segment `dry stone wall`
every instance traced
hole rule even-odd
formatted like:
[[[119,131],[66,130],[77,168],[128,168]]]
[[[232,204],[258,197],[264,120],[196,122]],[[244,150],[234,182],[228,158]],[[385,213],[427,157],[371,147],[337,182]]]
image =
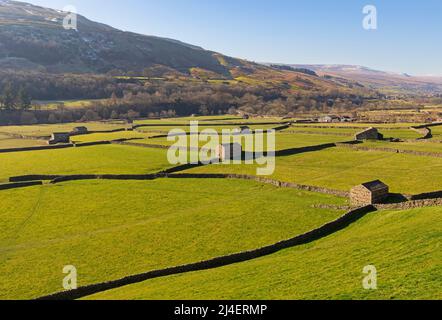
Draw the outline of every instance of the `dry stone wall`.
[[[282,250],[310,243],[337,232],[343,229],[362,218],[370,212],[376,211],[376,207],[368,206],[353,210],[336,220],[304,234],[264,247],[253,250],[230,255],[223,256],[208,260],[186,265],[148,272],[123,278],[118,280],[82,287],[74,290],[58,293],[40,298],[39,300],[73,300],[82,298],[90,295],[124,286],[141,282],[151,279],[192,272],[212,269],[243,262],[255,259],[276,253]]]

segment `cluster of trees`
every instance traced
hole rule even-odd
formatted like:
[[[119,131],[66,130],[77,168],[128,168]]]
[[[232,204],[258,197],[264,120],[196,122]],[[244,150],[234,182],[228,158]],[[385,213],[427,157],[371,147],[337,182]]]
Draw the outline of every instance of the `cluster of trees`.
[[[225,83],[215,83],[178,80],[160,81],[123,81],[109,76],[26,74],[14,73],[7,83],[0,81],[0,92],[4,111],[0,115],[0,124],[37,123],[52,123],[117,119],[131,119],[149,117],[163,117],[186,116],[194,114],[205,115],[244,113],[255,115],[294,116],[298,114],[349,111],[360,107],[368,97],[354,92],[351,94],[333,89],[320,92],[312,90],[295,93],[279,88],[272,88],[249,84],[232,85]],[[67,109],[61,105],[55,110],[29,110],[31,96],[37,100],[100,99],[105,99],[93,105],[79,109]]]
[[[4,87],[0,97],[0,109],[6,111],[23,110],[27,110],[31,108],[31,98],[26,89],[22,86],[19,88],[15,88],[10,82]]]

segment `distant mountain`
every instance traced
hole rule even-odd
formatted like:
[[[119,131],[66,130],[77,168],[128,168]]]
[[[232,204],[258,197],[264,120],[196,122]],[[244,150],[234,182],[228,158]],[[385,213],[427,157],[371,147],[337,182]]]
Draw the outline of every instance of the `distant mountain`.
[[[382,90],[387,93],[395,94],[396,93],[438,93],[442,92],[442,77],[432,77],[412,76],[405,73],[401,74],[397,73],[381,71],[368,68],[363,66],[347,65],[293,65],[287,65],[293,68],[303,68],[311,70],[324,77],[340,79],[343,78],[352,80],[371,88]]]
[[[191,68],[200,68],[224,76],[229,76],[229,69],[221,63],[218,55],[198,47],[175,40],[137,34],[130,32],[124,32],[103,24],[91,21],[78,14],[78,31],[72,30],[65,30],[62,25],[63,20],[67,13],[16,1],[0,0],[0,67],[15,69],[33,69],[54,72],[84,72],[105,73],[114,69],[139,72],[146,68],[160,69],[165,72],[189,73]]]
[[[258,87],[263,89],[298,94],[305,91],[320,96],[327,94],[334,97],[338,94],[356,96],[376,96],[377,92],[350,80],[337,81],[320,77],[306,68],[281,68],[268,66],[230,57],[176,40],[121,31],[110,26],[92,21],[80,15],[77,16],[77,30],[64,30],[63,21],[68,13],[16,1],[0,0],[0,72],[15,71],[36,71],[48,73],[82,73],[142,76],[147,75],[151,77],[178,76],[191,77],[219,84],[235,84]]]

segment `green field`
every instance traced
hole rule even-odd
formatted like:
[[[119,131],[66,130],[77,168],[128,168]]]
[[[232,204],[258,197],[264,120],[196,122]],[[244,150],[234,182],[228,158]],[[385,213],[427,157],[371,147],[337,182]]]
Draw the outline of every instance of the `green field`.
[[[50,101],[34,101],[33,104],[39,106],[37,107],[41,110],[56,110],[61,106],[65,108],[66,109],[76,109],[88,107],[93,106],[94,104],[107,101],[107,99],[86,99],[84,100],[72,100]]]
[[[389,185],[392,192],[411,194],[416,194],[438,190],[442,190],[442,162],[440,158],[424,157],[384,152],[369,152],[338,148],[332,148],[326,150],[276,158],[276,170],[272,177],[282,181],[292,182],[348,191],[353,187],[364,182],[380,179]],[[252,165],[212,165],[204,167],[188,170],[188,172],[210,173],[229,173],[256,174],[256,167]]]
[[[21,139],[11,138],[11,136],[5,135],[0,133],[0,149],[16,148],[29,147],[44,145],[46,144],[45,141],[40,140],[26,139]]]
[[[289,128],[282,131],[285,132],[295,132],[317,134],[336,134],[352,136],[364,129],[363,128],[359,129],[347,128],[322,128],[310,127],[293,125]]]
[[[423,138],[423,135],[413,130],[409,129],[388,129],[386,130],[380,129],[380,133],[383,134],[385,139],[394,138],[398,139],[411,140],[422,138]]]
[[[93,142],[102,141],[110,141],[122,139],[143,139],[153,135],[151,134],[132,131],[121,131],[123,132],[103,133],[95,133],[83,135],[74,136],[70,137],[72,142],[81,143]]]
[[[42,137],[49,136],[55,132],[70,132],[76,127],[83,126],[87,127],[89,131],[97,131],[112,130],[126,127],[127,125],[119,123],[111,123],[91,122],[86,123],[79,123],[57,124],[43,125],[21,126],[0,126],[0,133],[7,133],[16,134],[35,137]]]
[[[33,151],[22,153],[10,153],[0,154],[1,171],[0,172],[0,182],[5,182],[10,176],[37,174],[135,174],[154,173],[173,166],[167,162],[166,152],[164,150],[140,148],[112,145],[101,146],[74,148],[55,150]]]
[[[352,140],[341,136],[326,135],[302,134],[276,133],[275,140],[276,146],[276,150],[283,150],[295,148],[300,148],[309,146],[313,146],[331,143],[343,142],[345,141]],[[149,144],[170,146],[173,145],[177,145],[181,147],[185,147],[190,145],[191,135],[176,141],[167,141],[167,138],[156,138],[133,141],[134,143],[141,144]],[[246,148],[246,137],[242,136],[241,142],[245,151],[259,150],[255,147],[254,141],[252,147]],[[203,147],[209,142],[205,141],[199,141],[199,147]],[[267,146],[267,138],[264,134],[263,143],[265,149]],[[274,151],[271,147],[269,151]],[[253,137],[253,138],[255,142],[255,137]],[[201,137],[206,137],[202,135]]]
[[[59,185],[49,185],[0,192],[0,227],[3,231],[0,235],[0,282],[2,286],[0,298],[33,298],[60,291],[63,277],[62,270],[65,265],[75,265],[79,272],[79,285],[93,284],[147,271],[189,263],[267,245],[306,232],[342,215],[343,211],[313,208],[314,204],[329,204],[342,205],[346,203],[346,199],[288,189],[282,189],[249,181],[215,180],[191,180],[164,179],[155,181],[133,182],[109,181],[93,181],[66,183]]]
[[[442,153],[442,143],[430,142],[425,141],[419,142],[405,142],[395,143],[380,141],[367,141],[361,146],[365,147],[376,148],[390,148],[400,150],[405,150],[418,151],[427,152]]]
[[[183,123],[182,125],[174,126],[167,125],[165,126],[150,126],[137,128],[137,131],[144,132],[151,132],[155,133],[156,132],[160,134],[164,133],[167,134],[172,130],[181,130],[186,132],[190,132],[191,128],[188,123]],[[240,126],[236,125],[223,124],[213,125],[213,123],[199,123],[198,128],[198,132],[202,132],[204,130],[214,130],[220,133],[224,130],[235,130],[240,128]],[[257,125],[249,124],[248,127],[252,130],[270,130],[282,125],[275,124],[269,125]]]
[[[34,298],[62,291],[63,266],[74,265],[78,271],[78,286],[82,286],[120,279],[128,276],[200,261],[265,246],[305,233],[336,219],[346,212],[349,199],[235,179],[163,179],[149,181],[127,181],[93,180],[69,182],[0,191],[0,299],[23,299]],[[94,299],[430,299],[441,298],[440,282],[442,257],[439,248],[442,226],[441,207],[426,207],[404,211],[382,211],[371,213],[343,230],[310,244],[289,249],[262,258],[220,268],[157,279],[101,293],[87,298]],[[224,128],[239,128],[234,123],[246,121],[238,117],[226,116],[209,116],[158,120],[139,120],[136,124],[152,125],[138,130],[72,136],[71,140],[78,143],[124,139],[131,139],[135,146],[115,144],[61,149],[5,153],[0,153],[0,184],[6,183],[11,176],[28,175],[117,174],[146,174],[159,172],[174,167],[167,159],[168,149],[148,148],[145,144],[170,146],[174,143],[154,136],[177,127],[187,131],[190,120],[200,120],[200,130],[212,128],[219,132]],[[277,157],[274,175],[265,178],[344,191],[365,182],[378,179],[389,185],[392,193],[417,194],[442,190],[442,158],[379,151],[360,151],[348,148],[332,146],[318,151],[306,150],[294,155]],[[286,131],[276,133],[276,150],[300,148],[353,140],[353,134],[370,125],[346,123],[317,128],[312,125],[295,125]],[[45,144],[42,140],[18,139],[2,132],[40,137],[82,126],[94,131],[119,129],[128,126],[123,121],[111,123],[96,123],[0,127],[0,149]],[[442,144],[436,142],[441,127],[434,127],[434,142],[409,142],[367,141],[357,146],[375,148],[388,148],[442,153]],[[194,168],[179,173],[231,173],[256,176],[258,165],[232,165],[220,164]],[[406,127],[412,124],[383,124],[378,126],[385,135],[405,139],[416,139],[420,135]],[[363,267],[373,263],[379,271],[379,291],[362,290]],[[279,126],[277,118],[255,118],[247,121],[252,129],[269,129]],[[276,124],[260,125],[255,123],[271,121]],[[199,142],[200,148],[207,142]]]
[[[442,208],[426,208],[406,211],[392,211],[372,213],[353,225],[338,233],[310,244],[286,250],[268,257],[216,269],[156,279],[94,295],[90,299],[213,299],[345,299],[442,299],[442,294],[440,280],[442,276],[442,254],[439,247],[442,234]],[[363,275],[362,270],[366,265],[375,265],[378,273],[378,290],[366,291],[362,285]]]
[[[432,132],[433,136],[433,140],[437,140],[442,141],[442,126],[434,126],[436,127],[431,127]]]

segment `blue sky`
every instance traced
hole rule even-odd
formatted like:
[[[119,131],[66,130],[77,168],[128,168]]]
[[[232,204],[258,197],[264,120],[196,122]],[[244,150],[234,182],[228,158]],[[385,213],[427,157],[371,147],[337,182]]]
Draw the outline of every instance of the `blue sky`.
[[[357,64],[388,71],[402,72],[417,75],[442,75],[442,43],[441,39],[442,25],[442,1],[438,0],[258,0],[127,0],[123,1],[87,0],[28,0],[34,4],[60,9],[69,4],[76,6],[78,12],[93,20],[105,23],[124,30],[146,34],[173,38],[232,56],[260,62],[271,62],[309,64]],[[376,5],[378,12],[378,28],[375,32],[362,29],[363,12],[362,8],[366,5]]]

